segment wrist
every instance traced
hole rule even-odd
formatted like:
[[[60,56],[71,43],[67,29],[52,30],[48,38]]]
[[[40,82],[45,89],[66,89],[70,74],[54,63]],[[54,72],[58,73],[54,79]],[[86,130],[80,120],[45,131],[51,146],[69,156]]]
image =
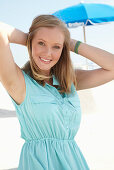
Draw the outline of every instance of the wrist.
[[[81,41],[77,41],[74,48],[74,52],[77,54],[79,54],[79,49],[81,43],[82,45],[82,42]]]
[[[74,51],[74,49],[77,42],[77,40],[71,39],[70,42],[70,49],[73,53]]]

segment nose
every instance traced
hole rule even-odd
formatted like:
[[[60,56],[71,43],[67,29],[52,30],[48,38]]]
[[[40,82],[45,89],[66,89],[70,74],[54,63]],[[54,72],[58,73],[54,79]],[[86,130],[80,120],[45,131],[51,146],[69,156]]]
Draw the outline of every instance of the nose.
[[[47,57],[51,57],[52,53],[52,49],[49,47],[47,47],[45,53]]]

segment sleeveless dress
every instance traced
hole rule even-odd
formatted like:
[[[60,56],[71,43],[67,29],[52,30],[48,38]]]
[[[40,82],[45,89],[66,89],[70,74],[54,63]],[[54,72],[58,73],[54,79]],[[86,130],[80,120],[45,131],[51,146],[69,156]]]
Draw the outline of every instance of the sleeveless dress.
[[[45,87],[42,86],[36,82],[36,81],[23,71],[22,71],[25,80],[26,88],[26,96],[23,102],[19,105],[15,102],[13,98],[9,95],[14,105],[16,110],[16,114],[20,123],[21,132],[21,136],[25,141],[22,148],[20,156],[18,170],[89,170],[87,163],[83,155],[75,141],[74,138],[79,128],[81,119],[81,114],[80,103],[79,98],[73,82],[71,88],[72,93],[68,94],[61,95],[55,87],[50,85],[46,83]],[[53,74],[53,85],[59,85],[59,83]]]

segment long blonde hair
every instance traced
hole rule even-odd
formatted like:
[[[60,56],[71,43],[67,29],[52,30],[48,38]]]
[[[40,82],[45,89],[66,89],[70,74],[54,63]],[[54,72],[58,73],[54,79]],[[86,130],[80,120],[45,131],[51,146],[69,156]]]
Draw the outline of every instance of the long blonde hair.
[[[73,82],[76,88],[76,77],[74,69],[71,61],[70,54],[70,33],[65,24],[60,20],[56,17],[52,15],[41,15],[39,16],[38,16],[34,19],[30,28],[29,31],[27,39],[27,46],[29,54],[30,61],[27,62],[21,69],[31,76],[33,78],[39,83],[44,86],[45,85],[45,81],[43,81],[50,78],[53,76],[45,76],[41,74],[41,71],[36,64],[33,59],[32,54],[32,40],[36,33],[40,27],[56,27],[60,29],[63,33],[65,38],[62,52],[59,60],[51,69],[51,74],[55,75],[55,76],[58,81],[60,85],[60,89],[59,92],[62,93],[70,93],[71,91],[71,85]]]

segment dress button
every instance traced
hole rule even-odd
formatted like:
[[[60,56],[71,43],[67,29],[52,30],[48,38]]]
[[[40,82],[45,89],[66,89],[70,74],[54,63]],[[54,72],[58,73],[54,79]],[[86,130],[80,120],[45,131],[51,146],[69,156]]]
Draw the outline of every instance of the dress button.
[[[64,101],[67,102],[67,98],[64,98]]]
[[[64,102],[62,101],[59,102],[62,104],[64,104]]]

